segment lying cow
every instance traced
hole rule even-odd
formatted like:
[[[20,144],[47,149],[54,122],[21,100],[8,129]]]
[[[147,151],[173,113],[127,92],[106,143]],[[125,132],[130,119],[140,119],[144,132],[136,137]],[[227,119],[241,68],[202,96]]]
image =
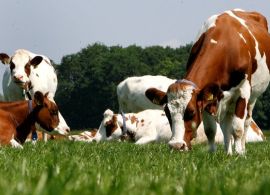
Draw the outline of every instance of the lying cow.
[[[187,72],[183,79],[170,85],[167,90],[163,91],[152,88],[146,91],[147,97],[154,103],[165,106],[165,111],[172,128],[172,137],[169,143],[170,147],[180,150],[186,150],[192,138],[192,133],[199,125],[203,120],[211,151],[215,150],[214,140],[216,131],[216,121],[218,121],[224,134],[225,149],[227,154],[232,154],[232,145],[231,138],[234,137],[235,143],[235,153],[240,154],[245,154],[245,142],[247,129],[250,125],[252,117],[252,112],[257,99],[266,89],[270,80],[269,68],[270,64],[270,37],[266,18],[262,15],[256,12],[248,12],[238,9],[229,11],[210,17],[204,24],[198,38],[192,47],[187,66]]]
[[[118,114],[114,114],[112,110],[107,109],[104,113],[104,117],[102,121],[98,130],[89,131],[85,131],[78,135],[73,135],[69,136],[69,139],[75,141],[83,141],[87,142],[107,140],[117,140],[122,139],[123,131],[127,131],[128,138],[136,142],[136,144],[145,144],[150,142],[159,141],[169,141],[172,135],[169,123],[167,118],[163,110],[157,110],[149,109],[138,113]],[[251,123],[254,124],[249,129],[247,133],[247,142],[262,141],[265,139],[261,131],[257,127],[255,123]],[[198,129],[196,138],[192,141],[195,143],[202,143],[207,141],[203,128],[203,124],[201,124]],[[223,142],[223,136],[222,131],[218,127],[217,132],[215,139],[216,143],[220,143]]]
[[[4,104],[8,107],[4,109],[0,109],[0,145],[10,145],[14,147],[22,148],[22,145],[25,141],[32,130],[35,129],[36,123],[39,127],[41,129],[48,132],[52,132],[59,124],[58,109],[57,105],[52,101],[48,99],[48,94],[43,95],[42,93],[38,91],[34,95],[33,101],[31,100],[28,101],[26,100],[11,102],[1,102],[1,104]]]
[[[48,98],[52,101],[54,101],[54,97],[57,87],[57,76],[55,70],[48,57],[42,55],[38,55],[31,52],[23,49],[19,49],[11,57],[4,53],[0,53],[0,59],[3,64],[9,64],[9,68],[4,73],[2,84],[4,96],[4,101],[14,101],[27,99],[31,99],[36,91],[39,91],[43,93],[48,93]],[[67,134],[70,130],[69,126],[66,123],[59,111],[59,117],[60,121],[59,125],[54,129],[61,134]]]

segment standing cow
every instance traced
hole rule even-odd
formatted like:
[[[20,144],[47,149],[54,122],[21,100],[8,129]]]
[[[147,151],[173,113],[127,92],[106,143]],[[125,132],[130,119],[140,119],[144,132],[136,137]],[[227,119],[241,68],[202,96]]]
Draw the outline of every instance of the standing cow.
[[[256,100],[266,89],[269,83],[270,78],[269,74],[270,56],[270,36],[268,32],[267,21],[265,17],[256,12],[248,12],[237,9],[238,10],[227,11],[219,15],[214,15],[207,20],[203,26],[197,40],[192,48],[187,65],[187,72],[184,79],[170,85],[166,92],[151,88],[146,91],[147,97],[154,102],[165,106],[165,111],[172,128],[172,137],[168,144],[175,149],[185,150],[192,137],[192,131],[196,129],[202,120],[210,146],[210,150],[215,150],[214,139],[216,131],[216,120],[220,123],[224,136],[225,149],[228,154],[232,154],[232,145],[231,138],[233,135],[235,142],[235,152],[242,155],[245,151],[245,145],[246,131],[250,124],[253,110]]]
[[[122,81],[117,87],[117,93],[119,105],[119,111],[126,113],[137,113],[144,110],[149,109],[154,109],[163,110],[163,107],[161,105],[157,105],[151,102],[145,95],[145,91],[149,88],[154,87],[162,91],[167,89],[171,84],[176,82],[176,80],[168,78],[164,76],[156,75],[158,76],[148,75],[143,76],[135,77],[129,77]],[[248,131],[248,136],[249,136],[247,141],[263,141],[263,134],[261,130],[256,124],[253,120]],[[202,134],[203,130],[203,124],[199,124],[198,130],[196,134],[192,135],[195,139],[195,143],[205,141],[205,135]],[[217,123],[217,131],[219,135],[216,136],[216,140],[223,140],[223,136],[220,136],[221,129]],[[187,146],[191,149],[191,144]],[[88,133],[86,132],[86,136],[87,138]],[[195,138],[194,135],[198,135]],[[86,139],[89,140],[91,139]]]
[[[142,111],[146,109],[164,109],[159,105],[153,104],[145,95],[145,91],[149,88],[154,87],[159,89],[160,90],[167,90],[168,86],[176,81],[176,80],[168,78],[164,76],[159,75],[155,76],[149,75],[144,75],[146,76],[130,77],[129,77],[118,84],[117,89],[117,95],[119,106],[119,111],[125,112],[126,113],[133,112],[138,113],[136,112]]]
[[[20,49],[15,52],[14,56],[10,56],[4,53],[0,53],[0,59],[3,64],[9,64],[9,69],[6,69],[3,78],[2,84],[3,88],[4,98],[7,101],[14,101],[19,100],[28,99],[32,97],[37,90],[43,93],[48,93],[48,98],[52,101],[54,101],[54,97],[57,87],[57,76],[55,70],[50,61],[47,57],[42,55],[38,55],[24,49]],[[61,134],[67,134],[70,130],[63,117],[59,111],[59,125],[54,130]]]

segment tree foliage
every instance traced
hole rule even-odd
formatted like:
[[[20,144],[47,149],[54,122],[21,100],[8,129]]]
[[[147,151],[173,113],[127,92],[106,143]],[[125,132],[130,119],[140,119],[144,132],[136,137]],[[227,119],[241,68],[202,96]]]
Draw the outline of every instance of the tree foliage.
[[[155,46],[143,48],[139,46],[133,45],[124,48],[120,46],[115,46],[109,47],[98,43],[88,46],[75,54],[68,55],[63,57],[61,62],[57,67],[59,84],[56,96],[56,100],[63,115],[72,129],[93,128],[97,128],[101,121],[103,116],[103,112],[108,108],[118,112],[118,107],[116,91],[116,87],[121,81],[130,76],[155,75],[163,75],[173,79],[182,78],[185,72],[185,67],[189,54],[191,48],[191,44],[174,49],[169,47],[165,47]],[[269,115],[268,112],[270,105],[268,101],[270,94],[269,90],[258,101],[254,114],[254,118],[261,128],[269,128],[270,124],[267,119]]]

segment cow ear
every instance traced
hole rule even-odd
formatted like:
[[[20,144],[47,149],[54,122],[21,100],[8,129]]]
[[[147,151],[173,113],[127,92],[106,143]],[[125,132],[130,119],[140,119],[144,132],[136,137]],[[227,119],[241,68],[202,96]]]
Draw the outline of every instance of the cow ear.
[[[31,65],[35,68],[42,62],[43,58],[44,57],[39,56],[35,56],[31,61],[30,59],[30,65]]]
[[[167,101],[167,96],[165,92],[162,91],[155,88],[150,88],[145,91],[145,93],[146,97],[153,103],[158,105],[162,105],[166,104],[168,100]]]
[[[0,59],[3,64],[10,64],[10,62],[11,58],[6,54],[4,53],[0,53]]]
[[[198,100],[197,100],[199,107],[203,109],[212,114],[215,114],[217,110],[217,106],[220,100],[223,96],[223,92],[222,91],[218,85],[211,85],[206,87],[202,90],[201,91],[198,96]]]
[[[40,91],[36,91],[38,92],[35,92],[34,97],[34,102],[38,105],[43,105],[44,103],[44,96]]]

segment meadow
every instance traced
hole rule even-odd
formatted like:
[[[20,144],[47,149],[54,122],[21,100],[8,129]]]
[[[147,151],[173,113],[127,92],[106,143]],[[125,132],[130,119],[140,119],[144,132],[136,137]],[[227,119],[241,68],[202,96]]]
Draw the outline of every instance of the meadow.
[[[217,195],[222,194],[270,194],[270,142],[266,141],[262,143],[247,143],[247,154],[244,156],[233,155],[228,157],[223,150],[223,145],[219,145],[216,153],[211,153],[207,152],[207,147],[203,144],[194,146],[192,151],[188,152],[179,152],[171,150],[166,143],[155,144],[155,143],[142,146],[135,145],[131,143],[110,142],[98,143],[86,143],[72,142],[65,140],[51,140],[46,143],[38,142],[35,146],[27,142],[22,150],[5,147],[0,148],[0,167],[1,171],[0,176],[0,194],[33,194],[37,195],[46,194],[82,194],[130,194],[128,195],[137,194],[143,195],[156,194],[213,194]]]

